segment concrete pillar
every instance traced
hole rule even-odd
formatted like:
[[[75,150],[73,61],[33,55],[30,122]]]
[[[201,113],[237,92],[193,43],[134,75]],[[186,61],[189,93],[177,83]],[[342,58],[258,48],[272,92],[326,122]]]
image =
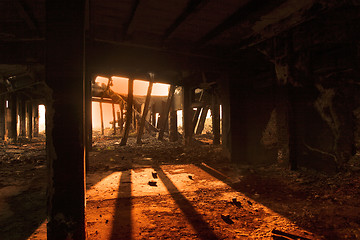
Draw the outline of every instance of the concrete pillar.
[[[133,101],[133,92],[134,80],[133,78],[129,78],[128,83],[128,92],[127,107],[126,120],[124,134],[123,138],[121,140],[120,145],[122,146],[126,145],[129,133],[132,120]]]
[[[8,138],[12,140],[12,141],[16,141],[17,139],[17,97],[15,93],[11,93],[13,94],[10,94],[9,104],[10,112],[10,123],[8,127]]]
[[[277,149],[268,149],[263,139],[263,135],[275,106],[271,89],[255,89],[245,86],[238,86],[238,81],[234,81],[231,85],[230,106],[231,110],[230,114],[231,130],[231,158],[233,162],[245,164],[255,164],[272,163],[277,160]]]
[[[39,135],[39,106],[36,102],[34,105],[33,103],[33,137],[38,137]]]
[[[47,239],[64,239],[81,240],[86,239],[85,218],[85,158],[86,150],[85,137],[86,133],[85,124],[85,97],[84,38],[85,0],[73,1],[53,0],[46,2],[46,37],[47,41],[46,58],[46,83],[52,94],[47,101],[46,115],[47,125],[46,129],[49,173],[48,201],[48,210]]]
[[[152,104],[151,109],[151,123],[154,127],[158,127],[156,125],[156,105],[154,104]]]
[[[5,123],[6,117],[5,105],[6,101],[5,96],[6,95],[2,94],[0,96],[0,139],[3,140],[4,140],[5,134]]]
[[[33,136],[33,114],[32,103],[31,101],[27,101],[26,104],[26,121],[27,125],[26,130],[26,134],[27,138],[31,139]]]
[[[19,136],[26,137],[26,110],[25,99],[22,97],[21,96],[18,100],[19,107],[20,123]]]
[[[177,112],[175,111],[170,111],[169,120],[170,118],[169,135],[169,140],[170,142],[174,142],[178,140],[178,134],[177,117]]]
[[[100,109],[101,126],[101,134],[104,135],[104,125],[103,114],[102,101],[102,97],[99,103]]]
[[[86,142],[87,149],[90,151],[92,148],[92,86],[93,78],[92,74],[88,74],[90,73],[86,74],[85,83],[85,102],[86,126],[87,131]]]
[[[183,102],[183,121],[184,137],[184,141],[185,145],[189,145],[191,143],[192,135],[192,120],[193,112],[191,106],[191,87],[187,85],[184,85],[183,88],[183,95],[184,93]]]
[[[220,105],[218,104],[217,97],[214,93],[212,96],[212,110],[211,108],[212,116],[212,122],[213,140],[213,144],[216,145],[220,144]]]

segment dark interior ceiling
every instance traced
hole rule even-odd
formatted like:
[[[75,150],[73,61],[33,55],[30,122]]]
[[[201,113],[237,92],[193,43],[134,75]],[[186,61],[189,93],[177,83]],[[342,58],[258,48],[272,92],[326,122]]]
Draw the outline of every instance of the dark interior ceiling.
[[[344,3],[344,1],[308,0],[194,0],[89,0],[86,7],[87,11],[86,24],[87,54],[88,60],[93,72],[101,74],[117,74],[133,72],[144,73],[149,71],[160,72],[165,76],[168,72],[191,71],[206,71],[221,72],[233,68],[237,68],[243,62],[249,62],[249,58],[253,57],[255,53],[249,50],[253,46],[280,33]],[[45,0],[0,0],[0,7],[0,69],[1,79],[18,74],[25,74],[19,67],[16,71],[11,73],[11,64],[26,65],[28,73],[34,64],[43,64],[46,41],[46,21]],[[35,71],[40,71],[38,66]]]

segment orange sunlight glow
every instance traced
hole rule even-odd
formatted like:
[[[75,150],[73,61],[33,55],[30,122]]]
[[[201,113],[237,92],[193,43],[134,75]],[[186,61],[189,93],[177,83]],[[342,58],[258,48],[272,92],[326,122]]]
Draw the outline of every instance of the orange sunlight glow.
[[[128,78],[121,77],[115,76],[111,76],[112,84],[111,89],[117,93],[127,95],[128,93]],[[149,81],[140,80],[136,79],[134,82],[134,96],[144,96],[147,94],[147,90],[149,85]],[[100,106],[99,102],[92,102],[92,107],[93,129],[101,129],[100,110]],[[104,127],[107,128],[111,127],[110,123],[113,119],[112,112],[112,105],[108,103],[102,103],[103,111]],[[154,83],[152,90],[152,96],[166,96],[168,95],[170,84]],[[108,85],[109,78],[100,76],[98,76],[95,81],[100,84]],[[115,108],[115,112],[120,111],[119,107],[116,103]]]
[[[115,76],[110,77],[113,81],[113,86],[111,86],[111,89],[116,92],[122,94],[127,94],[128,92],[128,78],[121,77]],[[149,82],[144,80],[140,80],[136,79],[134,82],[134,95],[143,96],[147,94],[147,90],[149,85]],[[155,83],[153,85],[152,92],[152,96],[167,96],[168,94],[169,89],[170,85],[169,84]],[[99,76],[94,80],[100,84],[105,83],[103,84],[108,84],[108,78]]]

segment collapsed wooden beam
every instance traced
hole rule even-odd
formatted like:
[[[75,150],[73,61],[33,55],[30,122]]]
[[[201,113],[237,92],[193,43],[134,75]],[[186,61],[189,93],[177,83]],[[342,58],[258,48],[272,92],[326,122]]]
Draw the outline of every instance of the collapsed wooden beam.
[[[202,110],[199,121],[198,126],[196,130],[196,134],[201,134],[204,128],[206,119],[207,113],[209,109],[208,105],[207,107],[206,105]]]

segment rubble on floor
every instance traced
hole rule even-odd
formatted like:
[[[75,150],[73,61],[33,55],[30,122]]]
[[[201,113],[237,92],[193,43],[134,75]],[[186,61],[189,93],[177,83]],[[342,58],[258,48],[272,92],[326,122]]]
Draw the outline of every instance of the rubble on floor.
[[[131,236],[135,239],[231,239],[286,239],[296,235],[302,239],[360,239],[360,155],[354,156],[338,174],[330,175],[312,170],[301,168],[297,171],[290,171],[279,165],[260,166],[234,165],[221,155],[221,146],[211,145],[203,136],[188,147],[183,146],[180,140],[174,143],[156,140],[155,136],[145,135],[142,145],[137,145],[134,136],[130,137],[127,146],[118,145],[119,138],[110,136],[104,137],[96,136],[90,156],[89,168],[87,172],[87,220],[89,239],[104,239],[101,237]],[[40,140],[14,145],[1,144],[0,177],[0,239],[43,239],[46,233],[45,226],[38,228],[45,221],[46,211],[46,188],[45,143]],[[155,182],[157,186],[151,186],[148,182]]]

